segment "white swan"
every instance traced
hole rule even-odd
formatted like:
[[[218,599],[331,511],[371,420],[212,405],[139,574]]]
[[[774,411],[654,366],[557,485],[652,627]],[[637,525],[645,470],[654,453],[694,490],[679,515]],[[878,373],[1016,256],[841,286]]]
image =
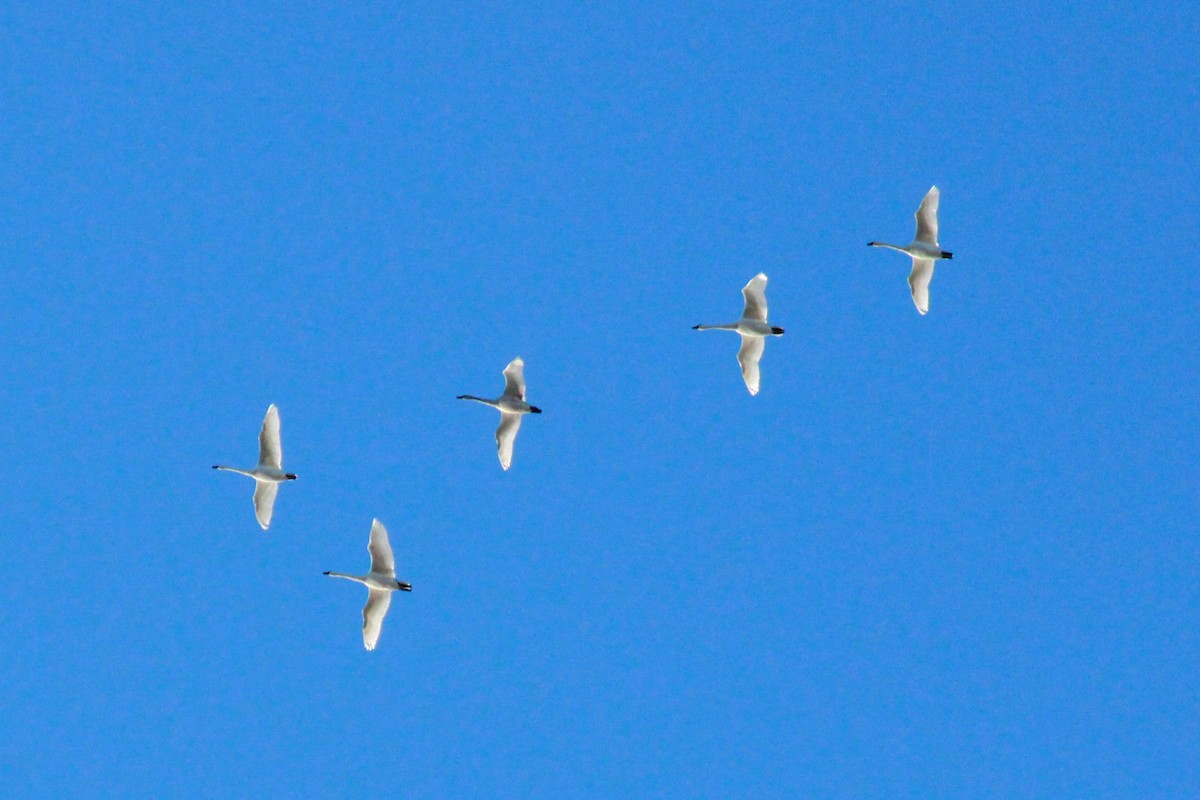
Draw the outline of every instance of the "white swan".
[[[499,460],[503,469],[508,470],[511,464],[515,439],[521,423],[521,417],[528,413],[542,414],[540,409],[525,402],[525,383],[523,375],[524,362],[519,356],[507,365],[503,372],[506,382],[506,386],[503,395],[495,400],[466,395],[457,396],[457,399],[474,401],[496,408],[501,412],[501,421],[495,435],[497,443]]]
[[[263,530],[267,530],[271,521],[278,485],[283,482],[296,479],[297,475],[282,471],[282,455],[280,433],[280,417],[276,406],[272,403],[267,410],[259,436],[259,465],[250,471],[222,465],[213,465],[213,469],[229,471],[252,477],[256,482],[254,497],[255,515]]]
[[[738,353],[738,359],[746,386],[752,396],[759,392],[760,384],[759,362],[765,347],[765,337],[769,335],[780,336],[784,334],[783,328],[770,325],[767,321],[767,303],[764,292],[769,278],[763,273],[759,273],[748,282],[742,290],[745,304],[742,318],[738,322],[724,325],[694,325],[693,330],[732,330],[741,334],[741,346]]]
[[[373,519],[368,546],[371,559],[371,568],[368,574],[359,576],[330,571],[323,572],[328,576],[347,579],[363,584],[368,588],[368,599],[363,609],[363,640],[365,649],[369,651],[374,649],[379,638],[383,621],[390,605],[391,593],[395,591],[411,591],[411,584],[396,580],[394,558],[385,527],[378,519]]]
[[[935,184],[925,195],[915,215],[917,224],[915,240],[907,246],[899,246],[877,241],[868,242],[868,246],[883,247],[903,252],[912,258],[913,264],[908,280],[913,300],[919,313],[923,315],[927,313],[929,308],[929,285],[933,274],[935,259],[953,259],[953,253],[942,250],[938,242],[938,224],[937,215],[939,199],[939,191]]]

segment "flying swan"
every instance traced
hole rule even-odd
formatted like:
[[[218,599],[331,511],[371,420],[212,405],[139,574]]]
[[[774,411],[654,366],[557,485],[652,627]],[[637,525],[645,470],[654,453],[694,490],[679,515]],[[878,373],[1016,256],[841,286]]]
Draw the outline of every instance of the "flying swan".
[[[267,410],[259,436],[259,465],[250,471],[214,464],[213,469],[229,471],[252,477],[256,482],[254,497],[255,516],[263,530],[267,530],[270,524],[279,483],[296,479],[297,475],[282,471],[282,455],[280,433],[280,418],[276,405],[272,404]]]
[[[503,396],[494,400],[468,395],[460,395],[457,399],[477,402],[499,409],[501,416],[500,424],[495,434],[500,464],[504,470],[508,470],[512,462],[514,442],[520,426],[522,415],[529,413],[541,414],[541,409],[530,405],[525,400],[524,361],[518,356],[507,365],[503,372],[506,384]]]
[[[908,280],[914,303],[921,316],[929,311],[929,286],[933,274],[935,259],[952,259],[954,254],[941,249],[938,243],[938,224],[937,215],[939,200],[939,191],[935,184],[925,195],[915,215],[917,224],[915,240],[905,247],[876,241],[869,242],[868,246],[888,248],[906,253],[912,258],[913,265]]]
[[[371,559],[371,568],[368,574],[359,576],[330,571],[323,572],[328,576],[352,580],[368,587],[368,599],[363,609],[363,642],[366,650],[371,651],[375,648],[381,632],[382,623],[390,605],[391,593],[395,591],[411,591],[411,584],[396,580],[393,553],[385,526],[377,519],[373,519],[368,548]]]
[[[763,273],[758,273],[742,289],[745,304],[742,318],[738,322],[721,325],[694,325],[693,330],[729,330],[738,332],[741,336],[741,345],[737,356],[746,386],[752,396],[759,392],[760,384],[759,362],[764,352],[766,335],[781,336],[785,333],[783,328],[770,325],[767,321],[767,304],[765,293],[768,277]]]

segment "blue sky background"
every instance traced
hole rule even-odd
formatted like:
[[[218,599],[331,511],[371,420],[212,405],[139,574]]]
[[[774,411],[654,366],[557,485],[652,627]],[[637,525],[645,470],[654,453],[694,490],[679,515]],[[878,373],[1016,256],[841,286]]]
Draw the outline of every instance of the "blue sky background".
[[[1200,795],[1197,305],[1200,216],[1198,17],[1181,4],[830,4],[607,4],[569,11],[495,4],[418,7],[319,3],[9,4],[0,10],[0,490],[5,546],[0,568],[0,772],[11,797],[483,797],[1176,798]],[[322,577],[322,570],[365,571],[371,517],[387,523],[409,594],[396,597],[375,653],[361,646],[362,588]],[[759,397],[742,387],[733,335],[688,329],[738,317],[742,284],[765,270],[772,318],[788,335],[768,342]],[[927,318],[913,310],[904,256],[863,246],[869,239],[908,242],[921,195],[941,187],[941,242],[957,256],[937,269]],[[261,416],[272,401],[281,407],[285,466],[301,479],[282,488],[270,532],[255,525],[249,480],[209,470],[211,463],[253,464]],[[506,362],[524,356],[529,399],[546,412],[524,422],[510,473],[500,471],[492,438],[497,416],[454,395],[498,395]]]

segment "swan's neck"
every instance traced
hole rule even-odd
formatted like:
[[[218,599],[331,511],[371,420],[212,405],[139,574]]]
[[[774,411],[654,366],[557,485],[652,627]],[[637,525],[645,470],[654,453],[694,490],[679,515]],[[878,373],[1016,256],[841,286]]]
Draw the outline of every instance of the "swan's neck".
[[[366,576],[356,576],[332,571],[328,571],[323,574],[332,577],[341,578],[367,585]]]
[[[731,330],[736,331],[740,328],[738,323],[729,323],[731,324],[707,325],[698,325],[694,326],[693,330]]]
[[[456,398],[462,400],[467,400],[476,402],[490,406],[495,408],[499,408],[499,401],[468,395],[463,395]]]
[[[255,477],[252,472],[228,466],[220,465],[214,465],[213,469],[233,472],[251,477]]]

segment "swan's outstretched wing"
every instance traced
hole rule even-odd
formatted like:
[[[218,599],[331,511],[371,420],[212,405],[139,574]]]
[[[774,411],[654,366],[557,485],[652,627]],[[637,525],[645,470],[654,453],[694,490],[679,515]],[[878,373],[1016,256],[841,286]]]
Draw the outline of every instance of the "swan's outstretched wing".
[[[260,453],[259,466],[277,469],[282,469],[281,464],[282,458],[279,414],[276,406],[272,404],[267,410],[259,436]]]
[[[760,378],[759,363],[765,348],[765,339],[762,337],[741,335],[742,342],[738,354],[738,360],[741,366],[744,381],[751,395],[756,395],[760,387]]]
[[[390,604],[391,592],[386,590],[370,588],[368,599],[363,609],[363,640],[365,649],[369,651],[374,649],[380,636],[382,625]]]
[[[521,414],[501,412],[501,421],[495,435],[498,447],[499,460],[504,470],[509,469],[512,460],[514,444],[521,422]]]
[[[265,481],[257,481],[254,496],[255,515],[263,530],[267,530],[270,524],[279,484]]]
[[[368,547],[371,559],[371,572],[384,574],[394,578],[394,561],[393,552],[389,542],[388,536],[385,526],[376,518],[371,529]]]
[[[929,311],[929,287],[934,269],[934,259],[913,258],[913,269],[909,275],[908,280],[913,300],[919,313],[923,315]]]
[[[767,303],[765,295],[765,291],[768,279],[765,274],[759,273],[746,284],[742,291],[745,303],[743,317],[765,323],[767,319]]]
[[[915,215],[917,224],[915,241],[932,245],[937,245],[938,235],[938,224],[937,215],[939,200],[939,189],[934,185],[924,197]]]
[[[523,373],[524,363],[521,357],[516,358],[507,365],[503,372],[506,381],[506,385],[504,395],[524,400],[526,388]]]

